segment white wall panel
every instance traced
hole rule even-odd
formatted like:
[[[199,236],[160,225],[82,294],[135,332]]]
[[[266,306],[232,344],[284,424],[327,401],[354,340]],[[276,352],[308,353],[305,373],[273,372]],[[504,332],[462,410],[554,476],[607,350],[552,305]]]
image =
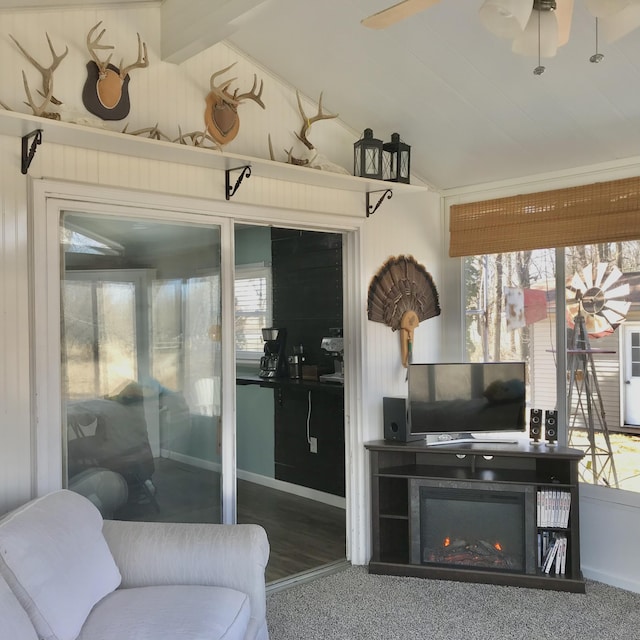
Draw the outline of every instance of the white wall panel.
[[[0,512],[18,505],[32,496],[32,439],[30,391],[29,309],[26,180],[20,173],[18,152],[19,141],[0,136],[0,444]]]
[[[582,566],[585,577],[640,593],[640,554],[636,552],[639,526],[640,501],[637,494],[612,490],[606,487],[587,485],[581,485],[580,506],[580,527]]]
[[[363,232],[363,304],[366,311],[366,297],[371,279],[389,257],[404,254],[413,256],[431,274],[437,289],[441,281],[441,223],[439,210],[439,195],[428,193],[384,200],[380,207],[366,222]],[[365,440],[383,438],[382,400],[384,396],[407,396],[406,369],[401,366],[400,335],[381,323],[367,321],[365,339],[363,345],[366,363],[364,374],[364,384],[367,399],[364,418]],[[414,333],[414,362],[423,362],[437,360],[440,354],[441,332],[440,318],[432,318],[421,323]]]

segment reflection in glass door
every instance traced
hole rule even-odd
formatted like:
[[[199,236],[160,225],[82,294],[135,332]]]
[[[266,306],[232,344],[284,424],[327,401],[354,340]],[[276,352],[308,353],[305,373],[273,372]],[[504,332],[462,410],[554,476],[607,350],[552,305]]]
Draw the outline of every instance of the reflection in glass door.
[[[191,225],[130,218],[68,213],[62,215],[60,238],[63,260],[61,316],[64,429],[66,452],[66,486],[90,498],[107,518],[193,522],[220,522],[221,351],[220,228],[216,225]]]

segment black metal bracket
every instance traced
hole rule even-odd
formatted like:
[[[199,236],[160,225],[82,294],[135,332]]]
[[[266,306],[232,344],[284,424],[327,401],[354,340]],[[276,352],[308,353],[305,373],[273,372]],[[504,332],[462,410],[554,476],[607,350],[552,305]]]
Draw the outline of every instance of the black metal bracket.
[[[35,155],[37,147],[42,141],[42,129],[37,129],[23,136],[22,139],[22,148],[21,171],[23,175],[26,175],[29,167]],[[34,139],[29,147],[29,141],[32,137]]]
[[[243,166],[225,170],[225,195],[226,201],[233,197],[245,177],[249,178],[251,175],[251,167],[248,165]],[[237,171],[241,169],[241,173],[236,181],[235,185],[231,188],[230,177],[230,173],[233,171]]]
[[[393,193],[392,189],[388,189],[384,190],[376,191],[366,193],[366,216],[368,217],[374,213],[378,209],[382,202],[384,198],[391,199]],[[375,206],[370,204],[370,193],[382,193],[382,196],[378,200]]]

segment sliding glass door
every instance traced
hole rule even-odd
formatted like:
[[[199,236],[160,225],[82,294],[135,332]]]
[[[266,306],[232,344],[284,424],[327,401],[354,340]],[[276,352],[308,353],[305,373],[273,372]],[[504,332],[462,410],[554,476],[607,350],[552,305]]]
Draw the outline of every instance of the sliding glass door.
[[[51,199],[42,236],[47,276],[46,296],[38,297],[37,318],[45,307],[50,315],[40,329],[46,331],[52,371],[48,377],[52,409],[62,417],[62,485],[91,499],[105,517],[126,520],[190,522],[260,522],[268,531],[272,551],[267,581],[281,580],[302,572],[321,571],[346,559],[346,524],[345,413],[343,381],[296,380],[283,373],[277,385],[264,386],[259,366],[264,350],[263,327],[283,327],[289,338],[284,359],[297,348],[314,371],[332,374],[342,363],[342,354],[323,350],[324,337],[341,334],[343,325],[342,234],[254,225],[207,214],[147,209],[143,206]],[[59,469],[60,454],[51,450],[52,467]],[[60,314],[60,332],[54,319]]]
[[[221,439],[221,230],[218,225],[165,222],[150,219],[66,212],[61,215],[60,238],[62,258],[61,309],[62,391],[65,452],[65,479],[68,487],[89,497],[107,517],[142,520],[221,522]]]

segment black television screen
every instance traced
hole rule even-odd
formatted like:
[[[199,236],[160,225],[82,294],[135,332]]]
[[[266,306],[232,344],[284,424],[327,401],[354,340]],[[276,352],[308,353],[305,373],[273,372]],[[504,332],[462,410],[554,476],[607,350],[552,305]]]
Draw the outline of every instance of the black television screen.
[[[487,432],[524,431],[526,399],[525,384],[525,362],[495,362],[491,363],[448,363],[410,364],[408,374],[408,397],[410,430],[411,434],[464,434],[476,432]]]

